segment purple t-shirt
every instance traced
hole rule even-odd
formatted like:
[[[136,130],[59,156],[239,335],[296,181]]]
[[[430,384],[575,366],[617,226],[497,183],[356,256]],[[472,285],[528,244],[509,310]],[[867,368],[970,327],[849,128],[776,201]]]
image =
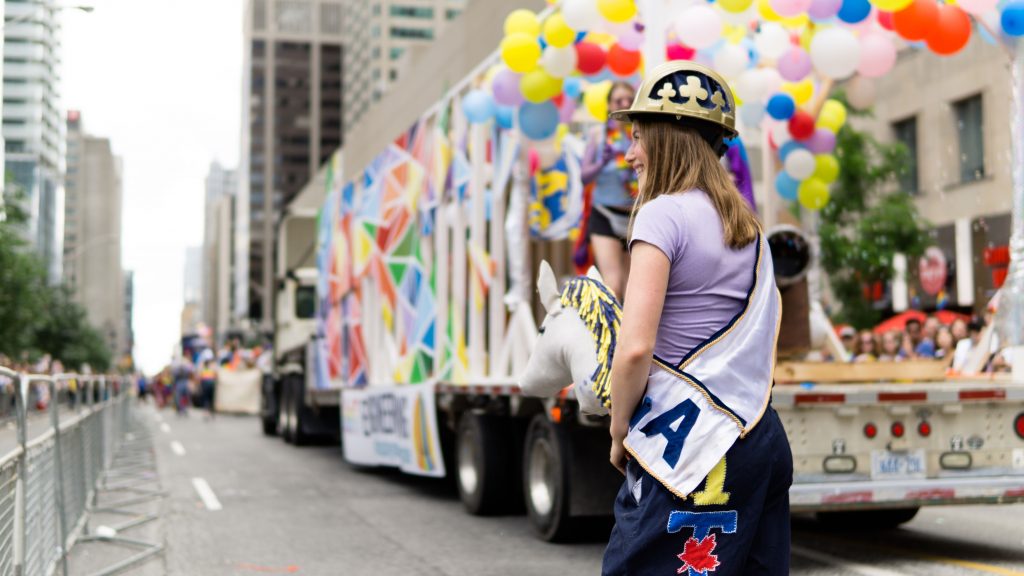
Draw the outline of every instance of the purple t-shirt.
[[[654,354],[675,365],[692,349],[725,326],[741,309],[753,282],[757,242],[753,242],[736,251],[724,244],[721,220],[710,199],[703,191],[696,190],[678,194],[667,194],[660,196],[641,207],[635,219],[630,246],[639,240],[655,246],[667,256],[671,264],[663,312],[660,319]]]

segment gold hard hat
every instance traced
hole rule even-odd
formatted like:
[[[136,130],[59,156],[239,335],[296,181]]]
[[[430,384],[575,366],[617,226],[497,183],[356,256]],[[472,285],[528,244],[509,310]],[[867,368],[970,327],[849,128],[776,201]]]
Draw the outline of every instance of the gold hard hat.
[[[638,117],[652,116],[671,116],[678,120],[698,120],[721,127],[727,139],[737,136],[735,125],[736,105],[731,89],[722,77],[711,69],[686,60],[676,60],[664,63],[654,68],[647,76],[636,93],[632,106],[627,109],[614,111],[609,114],[615,120],[630,121]]]

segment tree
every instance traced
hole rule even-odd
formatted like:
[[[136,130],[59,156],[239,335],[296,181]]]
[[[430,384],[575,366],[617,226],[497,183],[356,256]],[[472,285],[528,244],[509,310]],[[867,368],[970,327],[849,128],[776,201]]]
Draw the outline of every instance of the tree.
[[[35,332],[34,339],[34,346],[39,353],[49,353],[52,357],[60,359],[69,369],[79,370],[86,363],[96,371],[106,371],[111,365],[111,353],[100,333],[88,323],[84,308],[73,301],[70,289],[65,286],[53,287],[47,291],[47,313]]]
[[[833,187],[830,202],[821,212],[819,231],[821,246],[821,259],[834,293],[842,306],[838,317],[859,329],[872,327],[880,321],[881,313],[869,298],[867,288],[878,282],[886,282],[891,279],[893,258],[896,253],[905,253],[910,260],[920,257],[931,242],[931,225],[918,214],[912,196],[892,185],[907,160],[907,150],[901,143],[887,144],[881,143],[868,133],[856,130],[848,124],[837,133],[836,157],[840,166],[840,175]]]

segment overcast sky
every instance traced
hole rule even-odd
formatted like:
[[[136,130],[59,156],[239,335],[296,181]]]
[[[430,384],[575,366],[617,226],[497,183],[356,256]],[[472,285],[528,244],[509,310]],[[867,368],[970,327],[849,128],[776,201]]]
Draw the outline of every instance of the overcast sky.
[[[123,237],[123,267],[135,271],[135,359],[148,373],[159,369],[169,360],[180,331],[180,314],[183,302],[184,248],[202,243],[204,179],[212,160],[234,168],[238,163],[242,57],[242,0],[63,0],[64,5],[87,3],[96,9],[90,14],[68,10],[64,16],[63,108],[80,110],[87,133],[110,138],[116,155],[122,157],[124,169]]]

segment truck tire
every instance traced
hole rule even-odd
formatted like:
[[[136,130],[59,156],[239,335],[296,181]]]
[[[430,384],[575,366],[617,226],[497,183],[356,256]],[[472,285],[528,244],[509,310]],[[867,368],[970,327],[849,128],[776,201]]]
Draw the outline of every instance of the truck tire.
[[[570,497],[569,445],[565,428],[549,421],[545,414],[538,414],[533,418],[527,431],[523,455],[523,478],[524,498],[530,522],[539,536],[547,542],[566,541],[571,531]]]
[[[264,377],[262,391],[262,400],[263,404],[261,412],[261,421],[263,434],[267,436],[275,436],[278,432],[278,421],[280,409],[280,400],[275,390],[277,387],[272,376],[268,375]]]
[[[292,443],[292,402],[292,392],[286,377],[281,384],[281,401],[278,413],[277,428],[280,435],[285,442]]]
[[[482,516],[499,514],[507,511],[510,493],[511,464],[509,460],[510,448],[507,419],[489,415],[466,412],[460,418],[456,439],[455,478],[460,498],[469,513]]]
[[[290,422],[292,430],[292,441],[295,446],[304,446],[309,445],[312,438],[307,432],[304,425],[304,419],[303,414],[306,409],[305,403],[304,376],[291,375],[287,380],[290,384],[292,392],[291,400],[292,412],[290,416]]]
[[[920,508],[915,506],[907,508],[820,512],[815,515],[818,521],[833,529],[849,529],[853,530],[874,529],[891,529],[910,521],[915,517]]]

